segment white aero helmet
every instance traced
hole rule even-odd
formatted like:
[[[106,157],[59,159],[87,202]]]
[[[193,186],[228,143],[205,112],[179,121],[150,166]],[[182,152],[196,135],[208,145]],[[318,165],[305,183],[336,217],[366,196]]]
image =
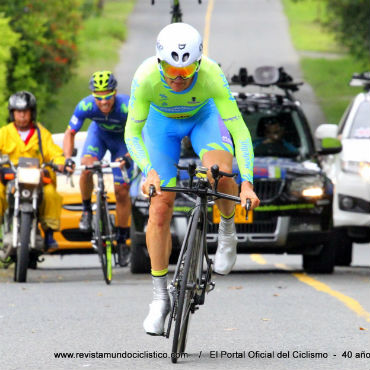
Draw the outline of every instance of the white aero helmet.
[[[201,61],[203,47],[201,35],[195,28],[188,24],[184,23],[173,23],[164,27],[157,36],[156,53],[157,58],[173,66],[180,67],[185,67],[196,61]]]

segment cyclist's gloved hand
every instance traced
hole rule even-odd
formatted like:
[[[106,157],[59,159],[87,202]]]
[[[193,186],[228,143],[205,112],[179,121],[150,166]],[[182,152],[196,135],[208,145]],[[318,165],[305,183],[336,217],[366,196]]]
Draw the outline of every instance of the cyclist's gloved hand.
[[[131,168],[133,165],[133,160],[128,156],[123,156],[125,157],[120,157],[115,160],[121,162],[121,166],[120,164],[121,169],[123,169],[123,167],[127,170]]]
[[[126,155],[124,159],[125,161],[125,167],[126,169],[130,169],[133,165],[133,159],[132,161],[131,157],[127,156]]]
[[[75,163],[71,158],[67,158],[64,165],[64,172],[67,173],[73,173],[75,165]]]

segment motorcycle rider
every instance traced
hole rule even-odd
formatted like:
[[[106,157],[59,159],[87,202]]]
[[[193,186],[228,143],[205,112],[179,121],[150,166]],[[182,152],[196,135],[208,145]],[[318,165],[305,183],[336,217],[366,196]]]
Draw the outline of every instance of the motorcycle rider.
[[[19,157],[38,158],[41,164],[45,162],[52,162],[58,166],[59,171],[64,171],[64,166],[65,160],[62,149],[54,143],[50,132],[43,126],[37,122],[37,104],[35,96],[31,93],[27,91],[20,91],[10,96],[8,103],[9,119],[9,123],[0,129],[0,151],[2,155],[7,155],[13,164],[17,166]],[[49,177],[51,181],[43,186],[43,199],[39,210],[41,226],[45,234],[44,246],[45,250],[52,247],[57,247],[57,244],[53,237],[53,232],[59,229],[62,201],[62,197],[56,192],[56,183],[55,174],[49,170],[45,170],[44,176]],[[0,181],[0,217],[2,218],[7,207],[6,192],[6,186]]]

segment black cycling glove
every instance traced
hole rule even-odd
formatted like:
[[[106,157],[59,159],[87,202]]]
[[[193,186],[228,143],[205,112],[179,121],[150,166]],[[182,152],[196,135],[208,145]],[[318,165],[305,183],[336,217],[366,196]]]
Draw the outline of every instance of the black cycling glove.
[[[67,158],[64,165],[65,169],[64,173],[65,172],[66,173],[67,172],[67,168],[71,168],[69,169],[73,170],[73,168],[75,164],[75,163],[71,158]]]
[[[130,169],[133,164],[133,160],[129,157],[127,156],[122,157],[117,158],[121,163],[121,161],[125,161],[125,165],[124,166],[126,170]]]

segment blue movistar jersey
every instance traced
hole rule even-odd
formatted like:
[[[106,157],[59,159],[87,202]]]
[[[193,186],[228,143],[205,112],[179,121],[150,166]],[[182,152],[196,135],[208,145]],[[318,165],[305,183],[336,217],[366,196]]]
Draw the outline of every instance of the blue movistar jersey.
[[[83,124],[85,119],[89,119],[95,122],[101,130],[116,133],[123,133],[124,131],[127,118],[129,97],[128,95],[121,94],[117,94],[115,98],[115,102],[111,111],[107,115],[101,112],[97,105],[96,105],[94,97],[91,95],[81,100],[76,107],[74,113],[71,118],[69,124],[70,129],[76,132],[80,130]]]

